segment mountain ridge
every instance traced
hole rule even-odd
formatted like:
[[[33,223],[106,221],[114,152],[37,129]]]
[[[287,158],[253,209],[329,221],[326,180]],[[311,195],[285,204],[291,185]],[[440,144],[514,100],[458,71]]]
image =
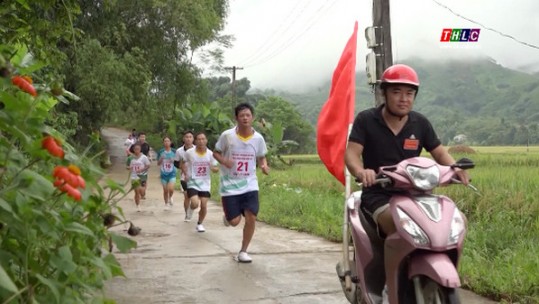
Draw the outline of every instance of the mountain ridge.
[[[418,96],[414,106],[415,110],[427,116],[433,124],[444,144],[451,143],[457,134],[464,134],[471,144],[483,145],[488,144],[508,145],[523,144],[539,144],[539,136],[534,131],[538,129],[539,113],[539,73],[531,74],[504,67],[492,59],[487,57],[468,60],[443,60],[436,62],[414,58],[401,61],[417,70],[421,83]],[[315,126],[320,109],[328,97],[331,80],[328,76],[328,80],[310,90],[300,93],[270,90],[273,94],[291,101],[308,121]],[[356,94],[355,113],[374,106],[374,96],[371,88],[367,85],[365,72],[356,72]]]

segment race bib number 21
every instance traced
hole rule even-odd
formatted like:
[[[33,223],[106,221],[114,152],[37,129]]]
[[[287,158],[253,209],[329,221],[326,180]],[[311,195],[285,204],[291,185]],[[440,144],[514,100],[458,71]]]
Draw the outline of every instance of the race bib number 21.
[[[243,178],[251,176],[254,172],[254,169],[256,165],[255,156],[254,152],[247,150],[242,150],[238,151],[232,151],[232,158],[235,165],[232,169],[233,170],[231,173],[233,177],[239,178]]]

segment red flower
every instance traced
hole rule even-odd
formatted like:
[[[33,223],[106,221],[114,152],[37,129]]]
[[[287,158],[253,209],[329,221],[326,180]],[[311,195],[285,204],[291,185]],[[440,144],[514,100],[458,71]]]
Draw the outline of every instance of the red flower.
[[[19,76],[14,76],[12,79],[12,83],[18,87],[22,90],[28,93],[33,96],[37,96],[37,93],[35,89],[31,83],[23,77]]]
[[[63,159],[63,158],[65,154],[61,146],[60,141],[52,136],[48,135],[49,136],[44,137],[42,141],[42,148],[45,149],[53,156]]]
[[[80,174],[80,169],[75,165],[72,164],[67,167],[63,166],[57,166],[54,168],[52,176],[56,178],[53,185],[61,191],[65,193],[76,201],[81,201],[81,192],[76,188],[85,188],[86,184],[84,178],[78,174]]]

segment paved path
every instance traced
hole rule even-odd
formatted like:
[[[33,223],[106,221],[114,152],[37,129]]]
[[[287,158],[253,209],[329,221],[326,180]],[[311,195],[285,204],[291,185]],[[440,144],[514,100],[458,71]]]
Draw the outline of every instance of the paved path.
[[[181,206],[181,193],[175,192],[173,211],[165,211],[157,169],[154,162],[150,173],[147,199],[142,202],[142,212],[137,213],[131,196],[120,203],[127,217],[142,228],[142,234],[136,237],[139,246],[127,254],[116,253],[117,258],[122,265],[127,278],[116,278],[107,283],[106,294],[120,303],[196,303],[207,304],[220,303],[301,304],[328,303],[347,304],[335,273],[335,265],[341,254],[341,246],[317,237],[259,223],[249,251],[254,261],[250,264],[239,264],[232,259],[240,248],[243,223],[234,228],[223,226],[221,207],[213,202],[209,204],[208,215],[205,221],[206,233],[195,232],[196,221],[188,223],[183,222],[184,212]],[[128,176],[124,166],[123,145],[127,131],[109,128],[104,130],[103,135],[112,145],[112,156],[113,166],[109,177],[123,181]],[[465,291],[461,295],[464,303],[479,304],[491,303]]]

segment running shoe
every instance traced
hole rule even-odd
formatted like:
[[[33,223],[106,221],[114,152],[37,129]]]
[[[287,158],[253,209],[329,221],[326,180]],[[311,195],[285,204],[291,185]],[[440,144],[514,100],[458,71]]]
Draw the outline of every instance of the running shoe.
[[[248,252],[240,251],[238,255],[235,258],[236,261],[240,263],[250,263],[252,262],[252,258],[246,253]]]
[[[197,232],[205,232],[205,229],[203,225],[201,224],[197,224],[196,228]]]

